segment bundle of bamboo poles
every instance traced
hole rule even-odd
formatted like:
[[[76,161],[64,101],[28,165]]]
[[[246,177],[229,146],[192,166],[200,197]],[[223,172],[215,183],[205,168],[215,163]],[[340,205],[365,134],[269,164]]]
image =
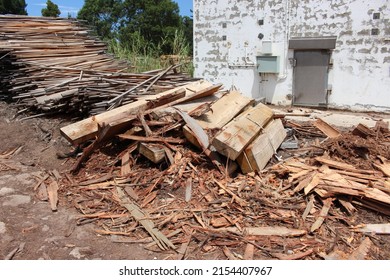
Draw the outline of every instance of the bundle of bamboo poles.
[[[0,82],[3,86],[0,90],[0,99],[12,100],[17,101],[19,105],[41,112],[54,113],[63,112],[85,114],[95,114],[111,108],[137,100],[140,96],[151,95],[161,91],[183,85],[192,80],[186,76],[176,72],[174,66],[164,70],[157,70],[140,74],[129,73],[131,68],[126,62],[115,59],[112,55],[107,53],[107,46],[92,34],[87,26],[74,19],[15,16],[0,16]]]

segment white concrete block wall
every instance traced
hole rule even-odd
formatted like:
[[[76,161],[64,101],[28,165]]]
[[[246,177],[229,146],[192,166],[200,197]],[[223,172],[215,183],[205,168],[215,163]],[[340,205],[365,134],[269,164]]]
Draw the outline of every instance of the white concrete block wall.
[[[288,50],[288,39],[292,37],[337,36],[336,48],[332,54],[333,66],[329,73],[329,85],[332,89],[332,93],[329,97],[329,107],[359,110],[390,111],[390,24],[390,0],[329,0],[325,1],[315,0],[235,0],[194,0],[194,38],[195,42],[194,53],[195,75],[214,82],[222,82],[227,88],[234,86],[239,89],[246,95],[257,99],[264,98],[272,104],[290,105],[293,92],[293,69],[289,60],[293,57],[293,50]],[[256,66],[256,55],[261,54],[263,41],[273,41],[273,55],[280,55],[280,74],[258,74]],[[373,19],[373,12],[379,12],[381,17],[378,21]],[[371,28],[379,28],[379,35],[371,35]],[[260,19],[264,20],[264,25],[257,24]],[[261,39],[257,38],[260,32],[265,36]]]

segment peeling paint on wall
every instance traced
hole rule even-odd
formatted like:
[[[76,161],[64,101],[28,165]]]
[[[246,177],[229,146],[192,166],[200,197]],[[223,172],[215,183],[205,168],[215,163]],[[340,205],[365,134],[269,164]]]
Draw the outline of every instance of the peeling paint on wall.
[[[390,110],[390,98],[387,97],[390,86],[390,2],[381,0],[333,0],[329,1],[313,0],[234,0],[194,0],[194,53],[195,75],[216,82],[222,82],[227,88],[234,86],[238,88],[246,95],[258,99],[265,98],[267,102],[284,105],[290,105],[294,86],[294,71],[292,65],[294,51],[288,48],[288,40],[293,37],[308,37],[337,36],[336,48],[333,50],[328,82],[331,86],[332,92],[328,99],[330,107],[347,108],[358,110]],[[255,56],[263,55],[263,44],[266,40],[272,42],[272,54],[280,58],[278,74],[258,74]],[[374,19],[374,13],[379,13],[379,19]],[[258,23],[262,19],[262,26]]]

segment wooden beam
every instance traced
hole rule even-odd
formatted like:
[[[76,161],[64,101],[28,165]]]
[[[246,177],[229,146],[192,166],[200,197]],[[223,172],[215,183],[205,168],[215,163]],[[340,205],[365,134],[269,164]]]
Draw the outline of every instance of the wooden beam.
[[[223,127],[222,131],[215,137],[212,143],[218,152],[235,161],[242,152],[262,130],[272,118],[273,114],[272,110],[264,104],[260,103],[255,107],[251,108],[243,113]]]
[[[191,98],[197,94],[198,92],[210,87],[211,83],[202,81],[194,83],[163,92],[154,96],[153,98],[149,97],[145,97],[139,100],[103,113],[97,115],[72,124],[61,128],[60,131],[65,138],[74,145],[82,143],[95,137],[97,132],[98,123],[108,123],[113,129],[118,128],[119,132],[124,127],[126,127],[127,122],[135,118],[138,113],[150,109],[159,107],[178,99],[185,97]]]
[[[280,119],[277,119],[270,122],[265,128],[263,133],[258,136],[245,150],[237,159],[237,163],[240,165],[241,169],[244,174],[249,173],[255,171],[260,171],[265,168],[267,164],[281,144],[287,135]]]
[[[141,154],[147,158],[151,161],[157,164],[162,162],[165,158],[165,151],[163,145],[153,144],[140,143],[138,149],[140,154]]]

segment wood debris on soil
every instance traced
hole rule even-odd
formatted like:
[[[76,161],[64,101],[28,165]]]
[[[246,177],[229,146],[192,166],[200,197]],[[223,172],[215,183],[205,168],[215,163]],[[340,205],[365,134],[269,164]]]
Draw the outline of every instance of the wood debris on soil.
[[[370,258],[369,251],[378,247],[378,241],[362,238],[374,234],[387,235],[390,212],[390,180],[389,176],[390,134],[387,126],[380,122],[372,129],[361,124],[349,132],[336,129],[323,120],[303,123],[285,120],[283,115],[275,115],[267,105],[260,104],[236,91],[224,91],[221,85],[214,85],[206,81],[194,81],[173,71],[175,67],[139,74],[126,73],[128,66],[108,56],[105,45],[89,35],[88,30],[73,20],[0,16],[0,57],[2,98],[17,100],[18,104],[44,112],[81,112],[95,115],[61,128],[62,135],[83,153],[76,159],[66,159],[73,163],[73,174],[52,172],[38,176],[34,189],[39,200],[47,201],[53,211],[67,202],[81,212],[75,224],[97,223],[97,234],[116,236],[113,242],[140,243],[146,249],[167,254],[166,259],[295,259]],[[381,223],[359,221],[359,214],[363,208],[381,216]],[[12,155],[14,151],[5,151],[0,156],[3,160]]]

